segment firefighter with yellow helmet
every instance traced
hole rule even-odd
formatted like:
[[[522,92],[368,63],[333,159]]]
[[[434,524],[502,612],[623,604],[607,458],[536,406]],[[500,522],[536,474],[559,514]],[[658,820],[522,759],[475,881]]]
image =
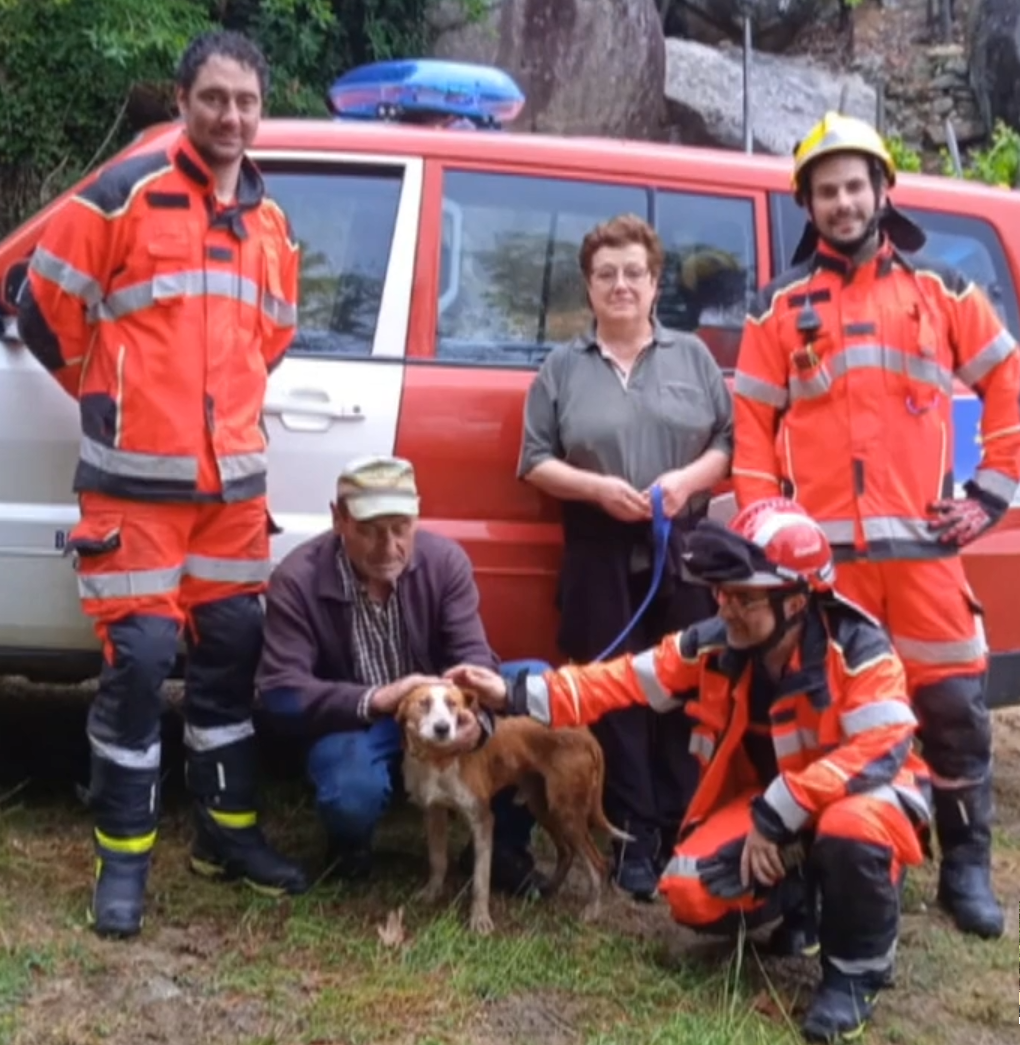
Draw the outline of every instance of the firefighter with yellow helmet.
[[[931,769],[935,820],[941,858],[937,899],[962,931],[990,938],[1003,934],[1003,916],[990,882],[992,800],[990,719],[985,698],[987,653],[980,608],[964,573],[959,550],[996,524],[1011,504],[1020,482],[1020,351],[982,291],[965,274],[919,253],[925,234],[888,202],[897,177],[893,159],[875,128],[850,116],[830,112],[794,149],[793,190],[809,221],[791,267],[764,289],[748,311],[734,381],[735,451],[732,472],[739,507],[782,493],[795,496],[826,533],[835,554],[837,591],[884,622],[905,665],[925,757]],[[958,488],[952,471],[953,380],[962,379],[982,399],[982,458],[975,474]]]

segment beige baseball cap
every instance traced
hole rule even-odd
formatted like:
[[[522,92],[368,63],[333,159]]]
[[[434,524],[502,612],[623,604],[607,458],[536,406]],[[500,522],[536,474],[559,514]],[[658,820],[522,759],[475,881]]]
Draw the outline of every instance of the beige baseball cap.
[[[337,496],[344,501],[352,517],[359,521],[387,515],[400,515],[414,517],[419,516],[419,501],[413,467],[410,462],[402,458],[383,456],[371,456],[356,459],[348,463],[338,478]]]

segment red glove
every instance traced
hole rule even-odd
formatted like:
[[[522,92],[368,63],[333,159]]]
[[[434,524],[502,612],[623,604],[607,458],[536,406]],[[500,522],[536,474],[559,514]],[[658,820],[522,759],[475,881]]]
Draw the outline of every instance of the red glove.
[[[994,525],[1009,507],[969,481],[965,486],[967,497],[959,499],[943,499],[931,503],[927,509],[936,516],[929,523],[929,530],[939,533],[939,542],[962,547],[970,543]]]

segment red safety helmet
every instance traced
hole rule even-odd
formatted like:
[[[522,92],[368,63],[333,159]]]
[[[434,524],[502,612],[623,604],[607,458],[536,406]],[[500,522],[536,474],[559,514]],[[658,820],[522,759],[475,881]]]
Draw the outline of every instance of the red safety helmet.
[[[755,547],[760,553],[752,556],[753,571],[750,576],[737,580],[741,584],[754,587],[786,587],[803,585],[815,591],[827,590],[831,587],[834,571],[831,547],[823,530],[801,505],[789,499],[779,497],[756,501],[735,515],[729,526],[731,532]]]

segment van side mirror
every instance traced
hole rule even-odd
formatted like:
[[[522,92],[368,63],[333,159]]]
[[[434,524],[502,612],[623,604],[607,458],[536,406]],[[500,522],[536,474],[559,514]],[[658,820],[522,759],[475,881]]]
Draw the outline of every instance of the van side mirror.
[[[0,312],[16,316],[18,309],[18,299],[23,285],[27,277],[29,264],[29,260],[25,259],[14,263],[4,272],[0,284]]]

